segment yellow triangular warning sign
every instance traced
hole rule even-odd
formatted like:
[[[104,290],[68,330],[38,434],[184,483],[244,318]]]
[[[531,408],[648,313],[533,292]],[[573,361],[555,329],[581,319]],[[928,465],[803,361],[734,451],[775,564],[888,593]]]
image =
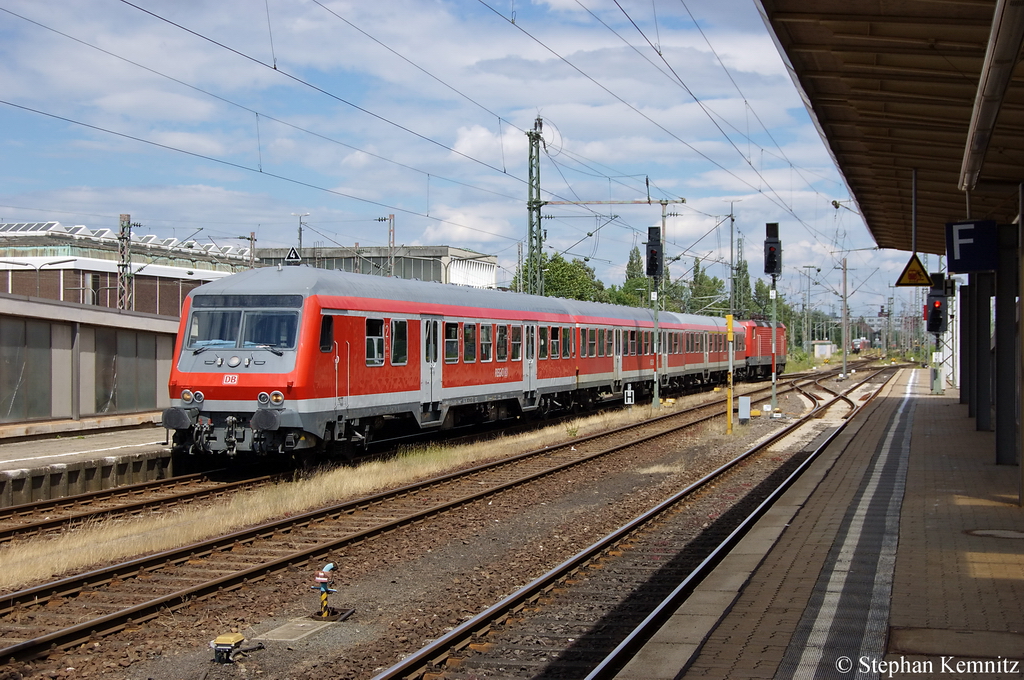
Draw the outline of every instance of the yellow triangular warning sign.
[[[931,286],[931,279],[920,260],[915,252],[894,285],[898,286]]]

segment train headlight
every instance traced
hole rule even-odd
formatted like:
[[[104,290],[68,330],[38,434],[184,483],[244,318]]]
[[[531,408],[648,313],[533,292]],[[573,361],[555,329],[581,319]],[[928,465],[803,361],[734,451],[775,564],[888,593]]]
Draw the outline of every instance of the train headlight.
[[[205,398],[203,393],[200,391],[195,391],[193,397],[193,398],[196,403],[200,403],[204,401]]]
[[[188,389],[184,389],[181,393],[180,398],[185,403],[192,403],[194,396],[192,391]]]
[[[236,356],[233,356],[228,359],[228,366],[233,368],[239,366],[241,362],[240,358]]]
[[[282,392],[278,391],[275,391],[270,394],[270,400],[273,405],[278,406],[284,403],[284,396]]]
[[[258,402],[262,405],[267,405],[270,401],[270,395],[265,392],[260,392],[257,397]]]

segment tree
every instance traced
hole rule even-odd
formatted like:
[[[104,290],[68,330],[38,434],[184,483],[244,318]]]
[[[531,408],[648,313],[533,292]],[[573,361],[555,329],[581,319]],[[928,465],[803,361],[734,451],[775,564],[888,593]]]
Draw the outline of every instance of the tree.
[[[716,316],[724,316],[728,311],[728,298],[724,282],[717,277],[710,277],[701,267],[699,258],[695,258],[689,289],[686,311],[693,313]]]
[[[604,284],[596,278],[596,271],[577,258],[567,262],[559,253],[549,257],[545,252],[541,258],[544,282],[544,291],[546,296],[591,301],[609,302],[608,292],[604,288]],[[514,290],[523,271],[518,269],[512,283]]]
[[[625,275],[626,281],[633,279],[646,279],[645,265],[640,250],[638,246],[634,246],[630,252],[628,261],[626,266]]]
[[[746,260],[742,260],[737,263],[734,278],[734,305],[736,317],[740,319],[749,319],[754,311],[753,298],[753,294],[751,288],[748,264]]]

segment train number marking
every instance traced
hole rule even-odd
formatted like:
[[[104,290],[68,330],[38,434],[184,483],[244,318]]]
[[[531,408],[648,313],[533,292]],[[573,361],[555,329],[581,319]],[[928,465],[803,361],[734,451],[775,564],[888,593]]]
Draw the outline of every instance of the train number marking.
[[[223,378],[223,384],[228,385],[234,385],[238,383],[238,374],[225,374]]]
[[[495,367],[495,378],[509,378],[509,371],[508,367]]]

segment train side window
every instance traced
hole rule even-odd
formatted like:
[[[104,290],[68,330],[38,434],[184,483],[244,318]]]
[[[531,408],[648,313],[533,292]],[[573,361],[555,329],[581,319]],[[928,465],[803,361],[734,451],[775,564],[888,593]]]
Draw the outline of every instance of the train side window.
[[[493,324],[481,324],[480,329],[480,359],[483,363],[492,361],[493,335]]]
[[[446,322],[444,325],[444,341],[445,363],[457,363],[459,359],[459,330],[458,323],[452,322]]]
[[[333,326],[333,316],[329,315],[323,315],[321,321],[320,337],[319,346],[321,352],[330,352],[333,348],[334,339]]]
[[[429,320],[424,321],[425,327],[425,345],[424,349],[425,359],[427,363],[436,363],[438,354],[438,339],[437,334],[438,324],[437,320]]]
[[[591,328],[589,330],[588,356],[593,357],[597,356],[597,329]]]
[[[466,323],[463,327],[463,361],[467,363],[475,362],[477,357],[477,324],[472,324]]]
[[[497,326],[495,355],[498,361],[506,361],[508,358],[508,326],[503,324]]]
[[[526,330],[527,334],[527,341],[526,358],[531,361],[535,359],[535,341],[536,327],[532,325],[528,325]],[[517,360],[517,357],[515,349],[516,337],[516,331],[521,327],[513,327],[513,360]]]
[[[629,330],[629,348],[628,355],[632,356],[637,354],[637,330]]]
[[[539,346],[538,359],[547,359],[548,355],[548,327],[542,325],[539,329]]]
[[[576,355],[576,338],[572,328],[563,328],[562,358],[569,358]]]
[[[560,356],[560,329],[557,327],[550,327],[550,349],[549,354],[551,359],[558,359]]]
[[[606,339],[606,330],[603,328],[597,330],[597,348],[599,357],[604,357],[606,353],[606,349],[605,345]]]
[[[621,329],[615,329],[614,334],[614,341],[615,345],[614,350],[616,356],[621,356]]]
[[[384,362],[384,320],[367,318],[366,321],[366,366],[381,366]]]
[[[391,365],[406,365],[408,361],[408,324],[407,320],[395,320],[394,318],[391,322],[391,355],[390,359]]]

